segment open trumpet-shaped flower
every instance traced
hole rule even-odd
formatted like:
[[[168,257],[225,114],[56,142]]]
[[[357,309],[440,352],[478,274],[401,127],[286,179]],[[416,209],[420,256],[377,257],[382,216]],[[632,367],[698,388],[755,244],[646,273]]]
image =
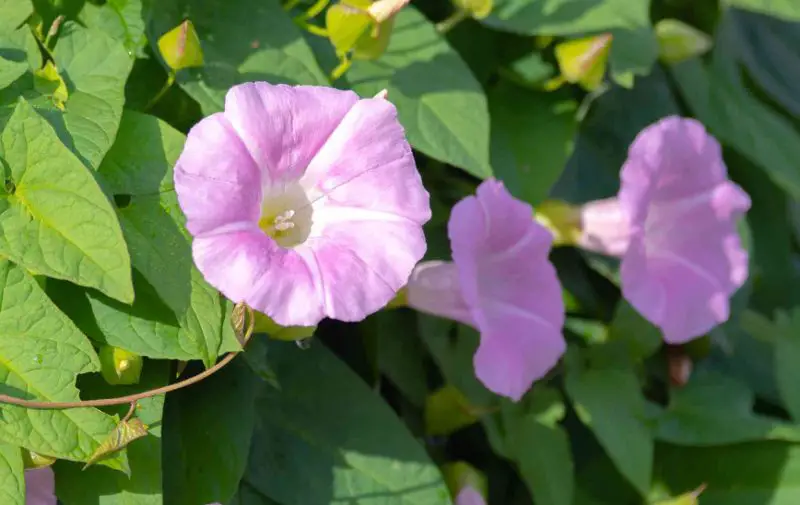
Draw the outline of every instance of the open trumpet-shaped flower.
[[[565,317],[560,285],[555,270],[548,259],[552,238],[548,231],[532,219],[532,210],[530,206],[512,197],[501,183],[488,179],[480,185],[475,196],[465,198],[453,208],[448,228],[453,262],[425,262],[416,267],[408,286],[408,304],[418,310],[453,319],[475,327],[481,334],[480,345],[474,357],[476,376],[493,392],[519,400],[530,387],[533,381],[543,376],[555,365],[566,348],[561,331]]]
[[[55,480],[52,468],[48,467],[26,470],[24,473],[25,477],[26,499],[26,505],[56,505],[55,486]]]
[[[226,96],[224,112],[211,115],[192,128],[175,169],[175,187],[193,239],[193,258],[206,280],[235,302],[245,302],[283,326],[314,326],[324,317],[357,322],[385,305],[405,283],[427,247],[421,227],[430,217],[429,196],[423,186],[394,107],[383,94],[371,99],[361,99],[352,92],[323,87],[274,85],[258,82],[234,86]]]
[[[607,254],[621,256],[621,284],[623,295],[643,316],[661,329],[665,340],[674,344],[683,343],[702,335],[729,317],[729,298],[746,280],[748,273],[748,256],[740,242],[735,223],[750,207],[750,197],[738,186],[729,180],[718,142],[695,120],[676,117],[668,117],[644,129],[634,140],[621,173],[621,188],[616,198],[586,204],[581,213],[583,234],[579,243],[584,247]]]

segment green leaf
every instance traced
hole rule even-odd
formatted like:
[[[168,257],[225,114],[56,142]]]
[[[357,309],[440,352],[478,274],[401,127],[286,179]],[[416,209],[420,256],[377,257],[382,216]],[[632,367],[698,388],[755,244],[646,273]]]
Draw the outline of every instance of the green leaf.
[[[253,81],[294,84],[329,84],[318,66],[310,49],[295,26],[276,0],[243,0],[232,3],[221,0],[178,0],[164,5],[153,11],[153,19],[149,28],[151,41],[155,42],[162,35],[188,17],[194,25],[201,41],[205,64],[202,68],[182,70],[178,75],[178,82],[201,106],[206,115],[223,109],[224,96],[229,88],[238,83]]]
[[[565,407],[561,395],[555,390],[543,386],[535,385],[523,408],[503,408],[503,422],[505,429],[505,456],[515,461],[529,490],[539,505],[571,505],[573,501],[574,485],[574,470],[568,434],[558,423],[564,417]]]
[[[583,423],[592,430],[620,472],[642,495],[646,495],[650,487],[653,459],[653,436],[645,421],[645,404],[638,381],[632,371],[619,366],[615,368],[603,368],[583,370],[570,370],[566,380],[567,391],[573,401],[578,416]]]
[[[796,388],[800,380],[800,372],[797,365],[800,361],[800,341],[797,330],[800,326],[800,309],[796,308],[789,314],[781,313],[777,314],[775,325],[771,325],[773,330],[768,336],[774,343],[775,376],[780,395],[786,408],[796,422],[800,422],[800,389]]]
[[[112,297],[130,303],[133,296],[128,250],[112,208],[90,173],[58,139],[54,131],[34,110],[28,103],[21,99],[0,138],[0,150],[7,164],[6,191],[12,190],[0,203],[0,252],[29,270],[98,289]]]
[[[280,342],[270,347],[271,357],[280,389],[266,388],[258,404],[258,414],[261,420],[254,439],[245,481],[248,487],[285,505],[313,504],[317,505],[372,502],[423,505],[445,505],[451,503],[448,490],[439,471],[390,408],[351,370],[322,345],[313,345],[307,350],[298,349],[294,344]]]
[[[405,129],[412,146],[427,155],[465,170],[476,177],[485,178],[493,175],[489,160],[489,118],[487,102],[480,85],[473,76],[468,67],[429,21],[412,6],[402,10],[396,17],[390,43],[385,53],[376,61],[355,61],[346,75],[346,79],[361,96],[370,97],[384,89],[388,89],[388,99],[397,107],[399,119]]]
[[[240,358],[215,375],[192,387],[170,394],[167,400],[165,419],[165,476],[164,503],[179,505],[192,505],[216,502],[228,503],[235,493],[244,472],[256,419],[254,401],[261,383]]]
[[[80,19],[86,26],[104,31],[113,38],[123,44],[129,54],[139,56],[145,55],[143,50],[147,43],[145,32],[145,23],[143,17],[143,9],[142,0],[110,0],[101,5],[97,5],[91,2],[86,2],[80,14]]]
[[[83,465],[58,461],[55,466],[56,478],[56,493],[63,505],[164,505],[162,494],[162,435],[163,413],[165,397],[161,395],[141,400],[134,415],[148,426],[148,435],[135,441],[126,448],[132,472],[130,478],[118,472],[109,472],[106,468],[92,466],[83,471]],[[88,397],[109,397],[136,393],[166,385],[169,381],[169,367],[167,363],[151,362],[147,363],[141,382],[135,386],[129,387],[109,386],[96,376],[81,382],[81,391]],[[123,417],[128,409],[128,404],[113,408],[116,416]]]
[[[759,442],[712,448],[677,447],[659,443],[656,453],[656,475],[659,481],[675,495],[695,488],[705,483],[707,487],[700,497],[700,505],[790,505],[800,501],[800,445],[775,442]]]
[[[24,469],[22,455],[22,450],[18,447],[0,442],[0,498],[4,505],[25,505],[26,501]]]
[[[551,36],[580,35],[589,32],[611,32],[614,38],[611,49],[610,61],[615,80],[626,87],[632,87],[633,75],[647,75],[657,58],[658,45],[650,23],[650,0],[498,0],[491,15],[482,22],[491,27],[524,35],[546,35]]]
[[[720,3],[756,12],[769,15],[789,21],[800,21],[800,5],[793,0],[724,0]]]
[[[377,355],[378,367],[409,400],[418,407],[423,407],[428,391],[424,367],[425,355],[424,346],[415,334],[407,331],[408,327],[413,327],[416,323],[415,314],[404,311],[379,311],[364,322],[373,324],[372,328],[377,340]]]
[[[800,441],[800,428],[775,419],[753,413],[754,395],[745,385],[737,380],[717,372],[710,371],[703,367],[696,367],[689,382],[685,387],[671,390],[669,405],[658,418],[657,439],[675,444],[696,446],[729,444],[764,439],[779,439],[793,441]]]
[[[448,435],[462,428],[478,422],[481,411],[480,407],[471,406],[468,399],[457,389],[451,385],[447,385],[428,395],[426,400],[424,410],[426,434],[434,436],[439,435]]]
[[[99,371],[99,361],[91,345],[66,316],[57,309],[44,293],[35,279],[20,268],[5,260],[0,260],[0,361],[3,393],[18,397],[51,401],[75,401],[80,397],[74,384],[77,374]],[[112,418],[93,408],[53,410],[33,410],[5,404],[1,409],[3,421],[0,425],[0,440],[44,455],[77,461],[86,461],[114,428],[115,424]],[[107,465],[116,469],[123,469],[127,462],[120,458],[103,461]]]
[[[533,91],[502,81],[488,94],[492,121],[492,135],[504,136],[511,149],[513,159],[510,167],[495,165],[495,174],[505,181],[510,190],[517,196],[534,205],[544,200],[564,169],[573,149],[578,127],[576,115],[577,103],[558,94]],[[526,111],[521,115],[520,110]]]
[[[121,119],[124,101],[124,85],[132,66],[132,59],[122,45],[102,31],[83,28],[76,23],[68,22],[63,25],[54,52],[55,63],[61,73],[67,76],[69,99],[65,105],[66,109],[63,115],[45,114],[54,126],[65,144],[71,147],[87,166],[96,169],[113,142]]]
[[[649,357],[657,352],[663,343],[661,331],[635,310],[628,302],[623,299],[618,303],[609,328],[609,339],[615,341],[624,343],[633,358],[642,359]]]
[[[27,72],[30,68],[27,54],[31,51],[26,51],[26,45],[35,44],[33,37],[28,29],[23,29],[15,32],[11,32],[5,33],[0,29],[0,89],[8,87]],[[0,13],[2,8],[0,5]]]
[[[0,12],[2,12],[2,16],[0,16],[0,36],[6,32],[12,32],[24,22],[33,12],[33,6],[30,0],[0,0]]]

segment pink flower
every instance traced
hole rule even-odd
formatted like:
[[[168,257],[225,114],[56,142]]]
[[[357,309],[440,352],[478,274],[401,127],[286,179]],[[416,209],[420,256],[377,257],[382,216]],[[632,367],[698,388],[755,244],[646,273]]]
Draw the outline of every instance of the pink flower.
[[[582,210],[583,235],[580,242],[583,247],[607,254],[621,256],[621,284],[623,295],[650,322],[661,328],[665,340],[672,344],[683,343],[702,335],[729,317],[729,299],[748,276],[748,256],[740,242],[735,223],[750,208],[750,198],[741,188],[729,180],[718,142],[695,120],[676,117],[668,117],[644,129],[633,142],[621,172],[621,188],[616,198],[586,204]]]
[[[530,387],[533,381],[542,377],[555,365],[565,349],[565,342],[561,332],[565,317],[560,285],[555,270],[548,260],[552,237],[546,229],[532,219],[533,212],[530,206],[512,197],[500,182],[488,179],[479,186],[476,196],[466,197],[453,208],[448,229],[454,263],[426,262],[416,267],[408,286],[408,304],[421,311],[453,319],[472,326],[480,331],[481,341],[473,360],[477,376],[489,390],[518,401]]]
[[[455,500],[455,505],[486,505],[486,502],[481,493],[471,486],[467,485],[460,490]]]
[[[403,285],[427,248],[421,226],[430,218],[429,195],[424,189],[394,106],[382,96],[362,100],[352,92],[323,87],[274,85],[258,82],[235,86],[227,93],[224,112],[211,115],[192,128],[175,169],[175,187],[193,239],[193,258],[206,280],[234,302],[243,301],[283,326],[314,326],[325,316],[346,321],[357,321],[385,306]]]
[[[26,495],[26,505],[56,505],[55,486],[55,480],[53,470],[49,467],[26,470],[24,473],[25,477]]]

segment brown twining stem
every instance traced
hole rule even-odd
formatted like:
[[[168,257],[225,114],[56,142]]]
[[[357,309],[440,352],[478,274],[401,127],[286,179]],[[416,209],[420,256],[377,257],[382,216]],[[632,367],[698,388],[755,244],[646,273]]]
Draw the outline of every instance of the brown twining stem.
[[[197,383],[214,374],[231,362],[241,351],[229,352],[220,362],[201,373],[179,382],[155,389],[135,394],[111,398],[75,401],[69,402],[60,402],[29,400],[3,394],[0,394],[0,404],[7,404],[19,406],[31,409],[46,410],[95,407],[103,407],[127,404],[132,405],[125,419],[129,418],[133,413],[139,400],[161,395],[181,389]],[[234,315],[244,312],[248,316],[241,318],[241,329],[237,320],[236,329],[237,337],[239,337],[243,347],[252,335],[255,325],[255,318],[251,309],[245,305],[239,304],[234,310]],[[246,319],[247,329],[243,328]]]
[[[137,408],[138,402],[136,401],[131,401],[129,410],[127,413],[121,421],[121,422],[125,422],[129,421],[135,412],[136,408]]]

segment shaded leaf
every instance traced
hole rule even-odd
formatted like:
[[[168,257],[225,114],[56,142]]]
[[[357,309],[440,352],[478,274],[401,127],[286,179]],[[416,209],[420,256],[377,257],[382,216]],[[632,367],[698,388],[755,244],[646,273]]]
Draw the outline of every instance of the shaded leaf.
[[[25,483],[23,462],[21,449],[15,446],[0,442],[0,499],[4,505],[26,505],[26,500]]]
[[[800,5],[793,0],[723,0],[722,3],[740,8],[774,16],[775,17],[790,21],[800,21]]]
[[[448,385],[430,394],[426,399],[425,406],[425,426],[427,435],[446,435],[478,421],[481,412],[480,408],[471,406],[468,399],[452,385]]]

